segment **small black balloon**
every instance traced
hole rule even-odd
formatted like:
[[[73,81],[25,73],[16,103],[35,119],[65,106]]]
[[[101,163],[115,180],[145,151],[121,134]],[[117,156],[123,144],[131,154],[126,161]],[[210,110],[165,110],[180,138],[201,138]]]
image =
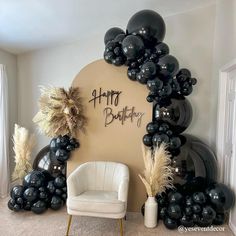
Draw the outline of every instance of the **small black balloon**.
[[[183,195],[182,194],[178,192],[175,192],[169,195],[169,202],[172,203],[181,204],[183,200]]]
[[[122,45],[122,49],[125,56],[129,59],[135,59],[142,54],[144,49],[144,45],[142,39],[140,37],[133,35],[129,35],[123,40]]]
[[[57,160],[63,162],[68,160],[70,156],[70,153],[63,149],[59,149],[57,150],[55,155],[56,155]]]
[[[49,181],[47,185],[47,187],[48,191],[52,194],[55,192],[56,188],[54,185],[54,181]]]
[[[196,223],[199,227],[207,227],[211,225],[212,224],[212,220],[208,220],[201,217]]]
[[[54,195],[51,200],[50,205],[51,209],[56,210],[58,210],[62,207],[63,203],[62,199],[58,196]]]
[[[63,175],[56,177],[54,181],[54,183],[55,187],[62,188],[66,186],[66,180],[65,176],[61,176]]]
[[[198,204],[193,204],[192,207],[194,213],[197,214],[201,213],[202,209],[200,205]]]
[[[124,33],[120,33],[122,34],[118,34],[113,41],[118,43],[121,44],[122,44],[123,41],[126,36]]]
[[[168,216],[167,207],[162,207],[160,210],[159,215],[161,220],[162,218],[163,220]]]
[[[136,76],[139,72],[139,70],[134,68],[129,68],[127,71],[128,78],[131,80],[135,81],[136,80]]]
[[[168,211],[167,209],[169,217],[171,217],[173,219],[177,220],[181,218],[182,217],[182,213],[181,208],[178,204],[170,204],[168,207]]]
[[[213,221],[213,224],[216,225],[221,225],[225,223],[225,214],[223,213],[217,213]]]
[[[180,220],[181,225],[185,226],[186,227],[193,227],[194,226],[194,222],[192,218],[186,215],[183,215],[181,219]]]
[[[195,224],[196,223],[200,220],[200,215],[195,213],[192,215],[192,218]]]
[[[146,79],[143,74],[139,72],[139,73],[136,74],[136,79],[139,83],[144,84],[146,84],[148,80],[147,81],[147,77]]]
[[[148,134],[145,134],[143,137],[143,141],[144,145],[149,146],[147,147],[151,147],[153,145],[152,140],[152,135]]]
[[[153,145],[159,145],[163,142],[164,143],[168,143],[169,141],[169,137],[165,134],[161,134],[155,133],[157,134],[154,134],[152,139]]]
[[[164,56],[168,54],[169,54],[169,49],[168,45],[162,42],[160,43],[159,44],[155,46],[155,50],[159,58],[160,57]]]
[[[146,130],[149,134],[153,134],[157,132],[158,130],[159,125],[155,122],[149,122],[146,127]]]
[[[30,211],[32,206],[32,202],[25,201],[27,202],[24,203],[23,209],[27,211]]]
[[[32,205],[31,209],[33,213],[34,212],[36,214],[41,214],[47,210],[47,207],[45,202],[41,200],[40,200],[36,202]]]
[[[190,208],[193,204],[193,201],[191,197],[189,196],[187,196],[185,200],[185,204],[186,206],[190,206]]]
[[[14,206],[16,202],[15,201],[14,199],[9,199],[8,204],[8,208],[13,211],[14,210]]]
[[[215,218],[216,214],[215,210],[210,206],[206,206],[204,207],[203,207],[202,211],[202,215],[203,219],[208,220],[213,220]]]
[[[148,80],[147,83],[147,88],[151,91],[156,91],[162,88],[163,86],[163,82],[159,79],[157,78],[153,80]]]
[[[21,210],[21,206],[19,204],[15,204],[13,207],[13,211],[17,212]]]
[[[22,206],[24,202],[23,198],[20,197],[16,199],[16,203],[20,205],[21,206]]]
[[[30,202],[31,202],[35,201],[38,197],[38,191],[37,189],[33,187],[30,187],[25,190],[23,195],[26,200]]]
[[[110,41],[115,39],[118,35],[126,33],[123,31],[123,30],[117,27],[112,27],[114,28],[110,28],[106,33],[104,37],[104,41],[105,45]]]
[[[162,57],[161,57],[158,62],[159,69],[159,73],[165,77],[174,76],[175,76],[178,71],[179,67],[179,64],[177,60],[174,56],[170,55],[166,55]]]
[[[153,77],[154,75],[155,77],[156,71],[156,67],[155,63],[151,62],[153,61],[150,61],[146,62],[146,63],[142,65],[141,70],[141,71],[144,76],[144,77],[149,79]]]
[[[23,196],[24,188],[22,185],[18,185],[14,186],[11,190],[10,195],[12,199],[16,199]]]
[[[167,216],[164,220],[164,226],[165,224],[166,228],[171,229],[176,229],[178,226],[178,222],[175,220],[168,217]]]
[[[176,149],[180,148],[181,144],[181,141],[179,137],[172,137],[171,139],[170,137],[169,148],[172,149]]]
[[[194,195],[192,197],[194,202],[198,204],[202,204],[206,203],[206,199],[207,201],[206,196],[203,192],[197,192],[192,194]]]
[[[185,207],[185,213],[187,216],[191,216],[193,213],[193,211],[191,207],[190,206],[186,206],[188,207]]]

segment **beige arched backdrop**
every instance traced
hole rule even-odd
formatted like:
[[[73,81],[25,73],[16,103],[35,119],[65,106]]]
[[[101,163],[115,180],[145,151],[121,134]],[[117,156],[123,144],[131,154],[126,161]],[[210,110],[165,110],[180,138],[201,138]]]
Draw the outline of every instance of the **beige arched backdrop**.
[[[145,200],[145,190],[138,176],[143,169],[143,162],[141,149],[142,137],[146,133],[145,128],[147,123],[151,121],[152,113],[152,105],[145,100],[148,93],[146,86],[129,80],[126,75],[127,71],[127,67],[117,67],[108,64],[103,60],[98,60],[88,65],[81,70],[74,80],[72,85],[80,87],[86,111],[86,115],[88,118],[88,122],[86,134],[77,134],[80,141],[81,147],[74,152],[68,163],[68,174],[76,168],[79,164],[89,161],[97,160],[114,161],[124,163],[129,167],[130,173],[130,182],[128,208],[129,211],[140,211],[141,206]],[[95,95],[95,89],[97,97],[101,88],[102,93],[109,91],[114,95],[109,97],[102,96],[99,104],[99,98],[90,101]],[[119,114],[120,119],[111,119],[121,111]],[[124,110],[126,110],[126,118],[124,115]],[[105,119],[107,124],[105,125]]]

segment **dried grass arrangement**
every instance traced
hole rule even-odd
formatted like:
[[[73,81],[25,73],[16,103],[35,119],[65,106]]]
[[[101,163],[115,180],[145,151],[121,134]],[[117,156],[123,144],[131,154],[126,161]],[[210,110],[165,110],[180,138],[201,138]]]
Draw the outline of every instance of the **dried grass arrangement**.
[[[22,180],[27,173],[32,170],[32,166],[30,162],[32,150],[36,143],[34,135],[29,133],[27,129],[16,124],[15,125],[13,139],[14,146],[13,148],[15,155],[15,163],[16,163],[14,171],[12,175],[12,180],[18,179]]]
[[[161,193],[163,192],[168,188],[174,188],[173,184],[174,176],[173,169],[170,165],[171,161],[169,152],[167,151],[166,146],[163,142],[160,146],[155,148],[155,150],[151,150],[151,148],[147,148],[142,145],[143,157],[145,168],[143,174],[143,176],[139,175],[139,176],[143,183],[146,189],[147,193],[149,197],[154,197],[157,193]]]
[[[41,87],[41,96],[39,100],[39,111],[33,119],[34,122],[38,124],[40,131],[49,137],[56,137],[60,135],[65,135],[76,136],[77,131],[79,130],[84,132],[87,120],[84,114],[84,110],[80,93],[79,88],[75,87],[70,87],[67,92],[64,88],[48,87]]]

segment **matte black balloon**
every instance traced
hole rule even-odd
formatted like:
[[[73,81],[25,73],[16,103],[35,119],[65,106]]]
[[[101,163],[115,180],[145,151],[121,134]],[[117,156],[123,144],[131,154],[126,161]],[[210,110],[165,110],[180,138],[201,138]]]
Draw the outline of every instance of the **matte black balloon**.
[[[58,161],[64,162],[68,160],[70,156],[70,153],[63,149],[59,149],[55,152],[57,153],[55,154]]]
[[[37,189],[33,187],[30,187],[25,190],[23,195],[26,200],[30,202],[31,202],[35,201],[38,197],[38,191]]]
[[[144,45],[142,39],[140,37],[133,35],[129,35],[123,40],[122,45],[122,49],[125,56],[129,59],[135,59],[141,55],[143,53],[144,49]]]
[[[22,185],[18,185],[14,186],[11,190],[10,194],[11,198],[16,200],[18,198],[23,196],[24,188]]]
[[[166,228],[171,229],[176,229],[178,226],[178,222],[175,220],[168,217],[167,216],[164,220],[164,226],[165,224]]]
[[[160,210],[159,215],[160,219],[164,219],[163,220],[168,216],[167,207],[162,207]]]
[[[169,54],[169,49],[168,45],[162,42],[163,43],[159,43],[159,44],[155,46],[155,50],[159,58],[160,57],[164,56],[168,54]]]
[[[208,220],[213,220],[215,218],[216,214],[215,210],[210,206],[206,206],[204,207],[203,207],[202,211],[202,215],[203,219]]]
[[[61,189],[65,192],[67,192],[67,187],[66,186]]]
[[[156,72],[156,66],[153,62],[150,61],[146,62],[146,63],[142,65],[141,70],[141,71],[144,76],[144,77],[149,79],[155,76]]]
[[[209,196],[211,203],[215,205],[215,207],[220,208],[218,209],[223,208],[224,210],[228,210],[234,205],[235,201],[235,196],[233,192],[230,188],[225,185],[221,183],[219,183],[211,185],[207,191],[207,195]]]
[[[192,205],[193,212],[196,214],[200,214],[202,210],[201,206],[199,204],[196,204]]]
[[[159,125],[155,122],[152,122],[148,123],[146,127],[146,131],[150,134],[153,134],[157,132],[158,130]]]
[[[217,213],[213,221],[213,224],[216,225],[221,225],[225,223],[225,214],[223,213]]]
[[[162,105],[157,104],[154,109],[154,115],[156,120],[158,121],[162,121],[167,122],[172,125],[173,131],[178,134],[179,133],[183,132],[189,125],[192,119],[192,108],[190,103],[186,98],[179,96],[178,97],[172,98],[170,100],[170,104],[162,106]]]
[[[147,83],[147,87],[150,91],[154,91],[154,92],[162,88],[163,86],[163,82],[159,79],[157,78],[153,80],[148,80]]]
[[[183,200],[183,195],[181,193],[177,192],[173,192],[173,193],[169,195],[169,202],[172,203],[181,204]]]
[[[147,147],[151,147],[153,145],[152,140],[152,135],[148,134],[145,134],[143,137],[143,141],[144,145],[149,146]]]
[[[44,185],[45,183],[45,177],[43,173],[40,171],[34,170],[30,172],[24,177],[23,184],[23,186],[28,187],[33,187],[38,188]]]
[[[168,213],[169,217],[171,217],[173,219],[177,220],[181,218],[182,217],[182,213],[181,208],[178,204],[170,204],[168,207]]]
[[[180,224],[186,227],[193,227],[194,226],[194,222],[192,218],[189,216],[185,215],[184,214],[180,220]]]
[[[206,199],[207,201],[206,196],[203,192],[197,192],[195,193],[194,193],[192,197],[194,202],[201,205],[202,204],[206,203]]]
[[[41,200],[40,200],[36,202],[32,205],[31,210],[36,214],[41,214],[47,210],[47,207],[45,202]]]
[[[142,10],[133,15],[129,21],[127,25],[127,33],[130,34],[139,35],[145,40],[146,44],[151,45],[153,45],[163,40],[165,35],[165,24],[163,19],[157,12],[150,10]]]
[[[111,28],[105,33],[104,40],[105,45],[110,41],[115,39],[118,35],[123,34],[125,34],[125,32],[121,29],[117,27],[112,27],[114,28]]]
[[[14,206],[16,202],[15,201],[14,199],[9,199],[8,204],[8,208],[13,211],[14,210]]]
[[[58,196],[53,196],[51,200],[51,201],[50,205],[51,209],[56,210],[58,210],[62,207],[63,203],[62,199]]]
[[[54,181],[49,181],[47,185],[47,187],[48,191],[52,194],[55,192],[56,188],[54,185]]]
[[[162,57],[161,57],[158,62],[159,69],[159,73],[165,77],[172,76],[172,77],[176,75],[179,69],[179,64],[177,60],[174,56],[170,55],[166,55]]]

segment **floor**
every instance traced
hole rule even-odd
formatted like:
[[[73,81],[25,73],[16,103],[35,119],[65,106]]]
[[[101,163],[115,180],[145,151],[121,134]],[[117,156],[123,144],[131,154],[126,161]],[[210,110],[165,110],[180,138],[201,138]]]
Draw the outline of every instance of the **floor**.
[[[17,213],[10,211],[7,207],[7,203],[8,199],[2,199],[0,202],[0,236],[64,236],[66,231],[67,222],[68,218],[65,207],[58,211],[49,210],[45,213],[41,215],[37,215],[26,211]],[[128,213],[127,219],[124,223],[124,228],[125,236],[155,236],[159,235],[164,236],[182,235],[215,236],[232,236],[234,235],[226,225],[224,226],[224,231],[220,232],[213,231],[209,232],[178,232],[178,230],[167,230],[160,220],[156,229],[147,229],[143,224],[143,218],[141,214],[137,213]],[[114,236],[119,235],[119,226],[117,220],[86,217],[73,217],[70,236]]]

